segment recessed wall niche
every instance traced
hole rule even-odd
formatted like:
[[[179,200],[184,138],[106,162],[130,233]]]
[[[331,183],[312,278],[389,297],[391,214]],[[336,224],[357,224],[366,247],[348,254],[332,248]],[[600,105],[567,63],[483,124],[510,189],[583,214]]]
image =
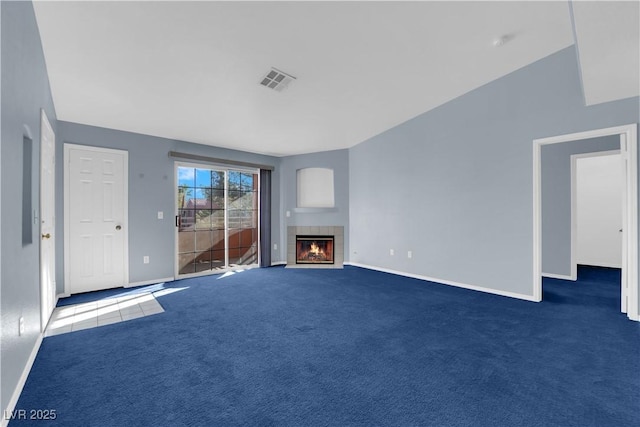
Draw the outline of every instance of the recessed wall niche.
[[[33,244],[32,200],[32,175],[33,153],[33,143],[32,139],[26,136],[23,136],[22,165],[22,241],[23,245]]]
[[[335,206],[334,195],[334,173],[333,169],[325,168],[305,168],[297,170],[297,208],[332,208]]]

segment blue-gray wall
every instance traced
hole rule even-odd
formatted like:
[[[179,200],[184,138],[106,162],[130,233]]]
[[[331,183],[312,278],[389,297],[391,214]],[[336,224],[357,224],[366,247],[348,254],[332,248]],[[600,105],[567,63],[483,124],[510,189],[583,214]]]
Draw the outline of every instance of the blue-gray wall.
[[[31,137],[33,141],[31,188],[31,207],[39,212],[40,109],[44,108],[55,132],[56,120],[40,38],[31,2],[4,2],[0,3],[1,25],[1,144],[0,165],[1,195],[1,283],[1,369],[0,410],[5,410],[39,336],[40,328],[39,253],[39,228],[37,224],[33,224],[31,244],[22,245],[22,216],[23,136]],[[26,331],[21,337],[18,333],[18,321],[20,316],[24,316]]]
[[[435,278],[529,296],[533,295],[533,227],[532,140],[539,138],[639,122],[638,97],[588,107],[584,105],[575,50],[572,46],[481,87],[352,148],[349,157],[350,189],[350,261]],[[413,250],[413,259],[406,257],[407,250]],[[397,252],[393,257],[388,254],[391,247]]]
[[[345,226],[345,261],[349,261],[349,203],[350,199],[349,182],[349,150],[335,150],[330,151],[285,157],[282,158],[280,191],[282,195],[280,213],[283,224],[281,230],[280,243],[278,247],[278,256],[281,261],[286,261],[286,238],[287,226]],[[334,170],[334,197],[335,209],[313,208],[297,208],[297,170],[312,167],[328,168]],[[290,211],[290,217],[286,217],[286,211]]]
[[[64,219],[63,188],[63,144],[68,143],[124,150],[128,151],[129,165],[129,279],[130,283],[146,282],[174,276],[175,254],[175,196],[174,159],[168,157],[169,150],[231,160],[267,165],[275,167],[272,177],[274,184],[280,181],[280,158],[237,151],[145,135],[91,126],[59,121],[58,126],[56,157],[60,159],[56,172],[57,218]],[[272,237],[276,243],[280,233],[280,218],[278,212],[280,201],[278,187],[272,189]],[[64,276],[63,239],[58,239],[56,250],[58,292],[63,293]],[[64,220],[58,220],[55,228],[59,237],[64,235]],[[164,211],[164,220],[157,220],[157,211]],[[143,258],[147,254],[150,258],[150,264],[143,264]]]
[[[541,183],[542,263],[542,273],[549,274],[571,276],[571,155],[577,154],[620,149],[620,137],[616,135],[610,136],[543,146],[541,152]]]

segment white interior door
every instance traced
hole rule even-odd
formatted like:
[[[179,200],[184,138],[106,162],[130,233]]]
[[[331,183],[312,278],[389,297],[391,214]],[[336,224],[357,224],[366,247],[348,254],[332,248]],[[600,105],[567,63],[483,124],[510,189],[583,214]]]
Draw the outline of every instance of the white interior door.
[[[67,293],[79,293],[128,285],[127,253],[127,173],[128,153],[124,151],[65,144],[65,158],[67,162],[66,186],[67,190],[65,218],[67,222],[68,261],[66,265],[67,281]]]
[[[55,238],[54,234],[55,228],[55,135],[43,109],[41,115],[40,188],[40,231],[41,235],[40,250],[41,330],[44,331],[55,306],[56,287],[55,274]]]
[[[576,164],[577,244],[577,264],[618,268],[622,267],[622,232],[623,176],[622,163],[620,154],[611,154],[577,158]]]

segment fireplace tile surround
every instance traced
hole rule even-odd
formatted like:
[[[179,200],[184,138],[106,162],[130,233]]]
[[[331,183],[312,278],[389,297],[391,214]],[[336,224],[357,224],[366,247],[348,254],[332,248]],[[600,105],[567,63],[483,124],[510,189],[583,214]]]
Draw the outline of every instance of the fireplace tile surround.
[[[286,268],[328,268],[339,269],[343,268],[344,258],[344,226],[287,226],[287,263]],[[300,235],[319,236],[323,235],[334,236],[334,264],[296,264],[296,236]]]

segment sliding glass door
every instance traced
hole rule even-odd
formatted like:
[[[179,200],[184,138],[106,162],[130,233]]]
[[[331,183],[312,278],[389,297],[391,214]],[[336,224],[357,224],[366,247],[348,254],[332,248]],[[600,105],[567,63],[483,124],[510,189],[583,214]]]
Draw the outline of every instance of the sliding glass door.
[[[258,211],[259,197],[258,188],[258,171],[232,170],[207,166],[180,163],[176,165],[177,187],[177,208],[176,217],[177,239],[177,276],[204,274],[222,271],[231,268],[258,264]]]

